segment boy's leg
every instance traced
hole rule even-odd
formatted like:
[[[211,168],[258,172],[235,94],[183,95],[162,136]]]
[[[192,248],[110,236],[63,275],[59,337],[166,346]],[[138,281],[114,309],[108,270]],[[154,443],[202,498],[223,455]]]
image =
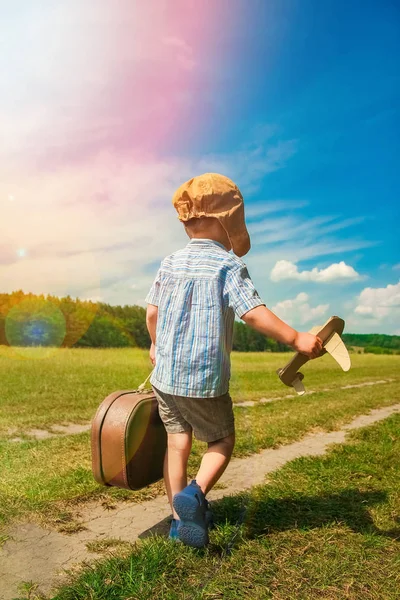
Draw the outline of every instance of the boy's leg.
[[[173,518],[180,519],[173,507],[172,502],[173,496],[184,489],[187,484],[187,464],[192,444],[192,430],[180,433],[167,433],[168,442],[164,462],[164,480],[168,498],[173,514]]]
[[[165,485],[168,498],[173,514],[173,518],[177,520],[177,515],[173,508],[172,501],[174,495],[186,487],[187,483],[187,464],[192,444],[192,429],[190,425],[183,417],[176,402],[176,396],[159,390],[152,384],[153,390],[158,402],[158,406],[160,417],[164,424],[167,434],[167,448],[164,460],[164,467],[163,472]]]
[[[233,450],[235,438],[234,433],[230,435],[212,442],[208,442],[208,449],[204,455],[196,479],[179,493],[173,497],[173,505],[177,510],[180,523],[177,533],[180,540],[186,544],[200,548],[206,546],[209,540],[208,531],[210,524],[211,513],[205,496],[222,474],[228,464]]]
[[[196,477],[196,481],[205,495],[206,495],[219,479],[229,463],[233,450],[235,442],[235,433],[218,440],[208,443],[208,449],[204,455],[198,472]]]

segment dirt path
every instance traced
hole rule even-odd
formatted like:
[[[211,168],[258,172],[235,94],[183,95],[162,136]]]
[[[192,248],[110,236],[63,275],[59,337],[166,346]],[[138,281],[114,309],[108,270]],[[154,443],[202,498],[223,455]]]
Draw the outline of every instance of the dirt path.
[[[118,538],[123,541],[132,542],[153,532],[168,533],[170,510],[166,497],[162,496],[139,504],[119,503],[114,510],[110,510],[96,502],[87,503],[80,511],[80,518],[85,529],[72,535],[68,535],[45,529],[31,523],[22,524],[7,532],[12,537],[6,541],[0,551],[0,578],[1,584],[0,599],[9,600],[17,596],[17,585],[23,581],[33,581],[39,584],[37,590],[49,594],[52,588],[66,578],[63,569],[70,569],[82,562],[97,559],[98,555],[89,552],[86,543],[111,538]],[[344,442],[347,431],[368,425],[384,419],[394,413],[400,413],[400,404],[372,410],[369,414],[358,416],[340,430],[327,433],[323,432],[308,434],[299,441],[273,449],[269,449],[242,459],[233,459],[220,481],[224,485],[223,489],[213,490],[208,497],[212,501],[264,482],[267,474],[280,468],[287,462],[301,456],[315,456],[324,454],[330,444]]]

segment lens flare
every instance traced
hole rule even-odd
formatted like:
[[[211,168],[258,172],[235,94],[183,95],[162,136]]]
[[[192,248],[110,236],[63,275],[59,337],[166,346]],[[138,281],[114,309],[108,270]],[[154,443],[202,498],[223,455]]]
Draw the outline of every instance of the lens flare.
[[[63,344],[66,333],[66,319],[60,308],[53,303],[43,298],[33,298],[25,298],[8,312],[5,319],[5,335],[7,341],[16,354],[24,358],[43,358],[47,357]]]
[[[6,355],[18,358],[44,358],[54,353],[61,347],[71,347],[82,338],[89,328],[97,313],[98,304],[88,301],[73,300],[69,297],[58,299],[32,295],[22,299],[8,309],[2,310],[4,321],[4,342],[10,346],[10,351]]]

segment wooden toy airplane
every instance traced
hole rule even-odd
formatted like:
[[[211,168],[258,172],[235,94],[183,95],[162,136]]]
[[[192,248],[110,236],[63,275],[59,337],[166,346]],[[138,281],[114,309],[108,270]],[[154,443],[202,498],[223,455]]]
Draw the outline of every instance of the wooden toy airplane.
[[[328,352],[336,361],[344,371],[350,370],[351,362],[347,349],[340,337],[344,328],[345,321],[337,316],[333,316],[322,326],[313,327],[309,332],[319,337],[323,342],[323,349],[320,356]],[[279,377],[284,384],[295,389],[298,395],[302,395],[306,392],[302,382],[304,375],[297,370],[310,360],[306,355],[297,352],[294,357],[282,368],[277,370]]]

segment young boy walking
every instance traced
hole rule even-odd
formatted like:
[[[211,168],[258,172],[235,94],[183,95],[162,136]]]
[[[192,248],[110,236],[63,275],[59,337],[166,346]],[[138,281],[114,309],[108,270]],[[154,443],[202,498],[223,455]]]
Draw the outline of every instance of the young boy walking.
[[[267,308],[257,292],[241,257],[250,250],[250,241],[245,223],[243,197],[237,187],[228,177],[207,172],[184,183],[173,195],[173,204],[190,240],[188,244],[163,260],[146,299],[148,303],[146,321],[151,339],[150,358],[155,367],[150,380],[158,401],[160,415],[167,432],[168,441],[164,464],[164,480],[173,515],[169,536],[197,548],[207,545],[211,513],[206,496],[224,472],[231,457],[235,441],[234,416],[229,392],[230,360],[235,315],[263,334],[287,345],[311,358],[316,358],[322,350],[322,341],[314,335],[298,332],[283,322]],[[187,486],[187,465],[192,443],[192,432],[197,439],[209,444],[195,479]]]

